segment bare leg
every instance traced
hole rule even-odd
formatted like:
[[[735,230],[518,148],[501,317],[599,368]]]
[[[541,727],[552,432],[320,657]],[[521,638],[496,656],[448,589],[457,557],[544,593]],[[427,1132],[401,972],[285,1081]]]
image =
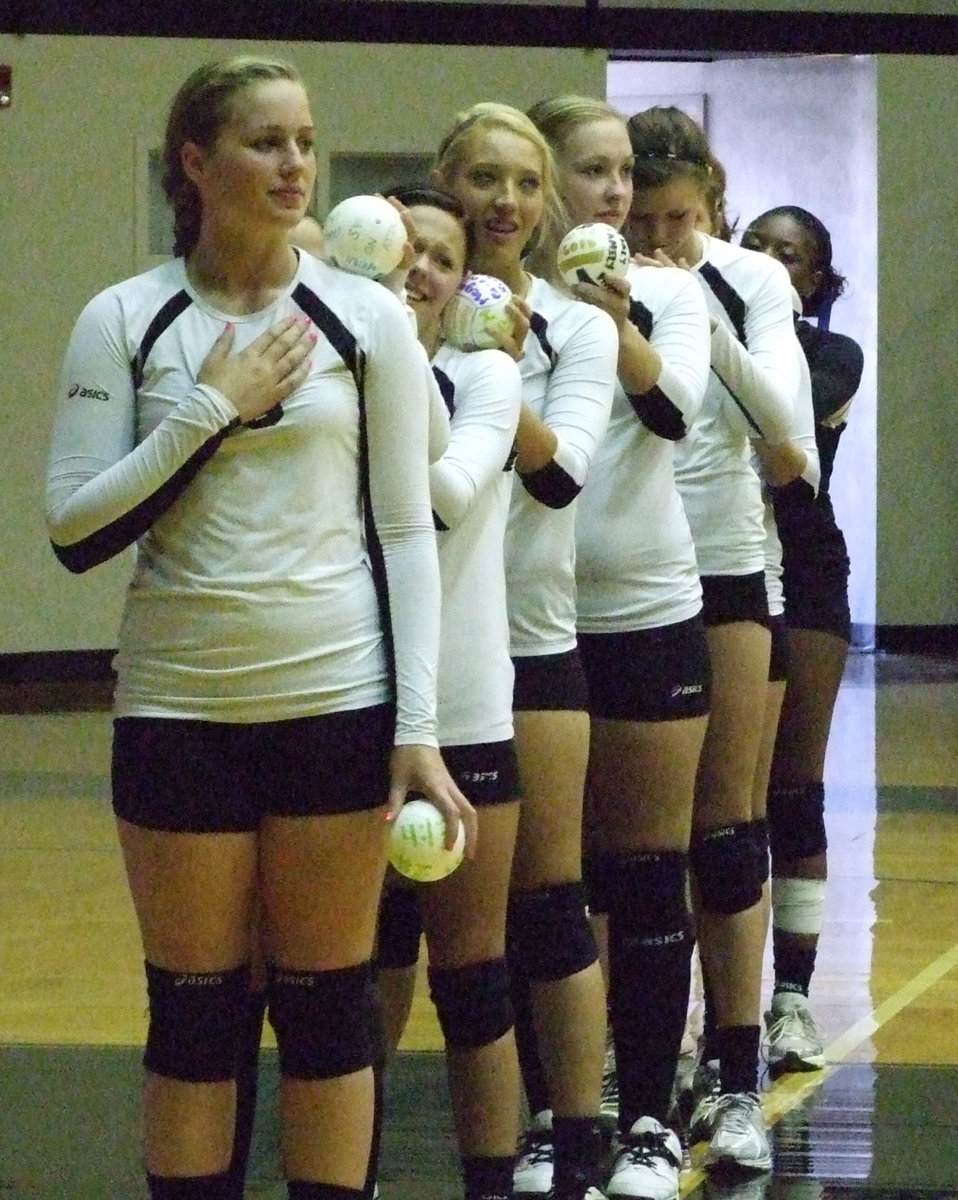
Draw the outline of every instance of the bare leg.
[[[147,963],[168,971],[211,973],[244,965],[249,959],[249,925],[255,887],[256,841],[254,835],[166,833],[144,829],[120,820],[117,827]],[[235,1113],[235,1083],[190,1083],[147,1072],[144,1091],[145,1154],[148,1172],[163,1177],[218,1175],[229,1167],[233,1144]]]
[[[261,875],[270,949],[278,966],[294,971],[319,972],[363,964],[371,959],[379,900],[386,859],[386,826],[381,808],[373,811],[294,819],[273,817],[264,822],[261,838]],[[372,1141],[374,1110],[373,1072],[371,1067],[342,1076],[320,1080],[282,1079],[281,1092],[284,1161],[288,1178],[362,1189],[366,1179]]]
[[[582,808],[589,739],[589,720],[586,713],[569,711],[516,712],[515,727],[523,794],[512,879],[514,893],[581,880]],[[553,982],[533,981],[531,990],[537,1039],[554,1112],[565,1117],[595,1117],[598,1112],[605,1047],[605,989],[598,960],[582,970]],[[557,929],[554,936],[561,938],[565,931]]]

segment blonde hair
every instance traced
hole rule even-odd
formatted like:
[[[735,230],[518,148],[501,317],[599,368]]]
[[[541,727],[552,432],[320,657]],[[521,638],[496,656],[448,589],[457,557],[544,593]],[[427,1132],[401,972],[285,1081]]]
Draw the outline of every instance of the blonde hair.
[[[527,110],[527,115],[549,144],[554,156],[560,156],[568,140],[579,126],[603,120],[616,120],[627,130],[626,117],[605,100],[577,94],[564,94],[539,101]],[[553,229],[551,237],[540,239],[530,262],[533,271],[556,279],[556,254],[559,242],[571,223],[569,215],[562,229]]]
[[[176,93],[169,111],[163,150],[163,189],[173,211],[174,225],[174,255],[189,255],[198,240],[202,216],[202,207],[197,189],[184,171],[181,160],[182,146],[189,141],[205,148],[212,146],[231,114],[231,101],[238,92],[262,82],[281,79],[302,83],[299,73],[287,62],[252,56],[237,56],[226,60],[209,62],[192,73]]]
[[[478,137],[492,129],[503,129],[530,142],[540,155],[542,165],[543,215],[533,240],[526,252],[531,252],[540,242],[552,240],[555,229],[564,230],[568,219],[558,191],[558,175],[552,150],[547,140],[526,114],[511,106],[496,102],[480,102],[456,115],[452,126],[440,143],[435,159],[434,175],[447,189],[452,187],[456,174],[466,161]]]

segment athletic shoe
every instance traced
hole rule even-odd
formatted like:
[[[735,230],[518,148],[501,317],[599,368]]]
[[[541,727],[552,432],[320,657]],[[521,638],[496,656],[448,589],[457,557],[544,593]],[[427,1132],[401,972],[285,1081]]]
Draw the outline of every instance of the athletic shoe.
[[[750,1093],[725,1093],[718,1098],[712,1118],[713,1132],[703,1160],[706,1168],[717,1171],[732,1170],[767,1171],[771,1169],[772,1160],[766,1125],[759,1095]]]
[[[530,1129],[521,1136],[513,1179],[513,1191],[518,1195],[547,1196],[551,1194],[553,1185],[554,1152],[552,1137],[552,1110],[543,1110],[533,1116]]]
[[[766,1033],[764,1051],[770,1074],[776,1075],[788,1072],[800,1072],[822,1069],[825,1065],[824,1036],[809,1009],[806,998],[800,994],[784,992],[774,994],[770,1011],[765,1013]]]
[[[613,1130],[617,1127],[619,1107],[619,1097],[614,1043],[610,1032],[607,1042],[603,1073],[599,1117],[600,1124],[604,1129]]]
[[[638,1119],[627,1134],[620,1139],[611,1175],[606,1190],[610,1198],[622,1197],[646,1200],[677,1200],[679,1187],[679,1176],[682,1164],[682,1149],[677,1135],[653,1117],[646,1116]]]
[[[713,1119],[720,1093],[719,1060],[706,1060],[697,1066],[693,1075],[690,1089],[685,1095],[685,1099],[680,1098],[679,1106],[683,1116],[688,1112],[686,1119],[689,1145],[710,1140],[713,1130]]]

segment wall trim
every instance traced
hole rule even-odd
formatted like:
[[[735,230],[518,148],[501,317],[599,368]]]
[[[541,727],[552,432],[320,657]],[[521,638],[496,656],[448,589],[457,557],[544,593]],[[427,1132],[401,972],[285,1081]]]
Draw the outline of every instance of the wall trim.
[[[880,625],[875,627],[875,649],[886,653],[906,655],[922,655],[958,658],[958,625]]]
[[[608,7],[599,0],[583,0],[578,4],[484,3],[381,0],[261,0],[256,4],[196,5],[193,0],[156,0],[149,6],[117,0],[92,4],[85,0],[9,0],[0,19],[0,32],[16,34],[231,39],[291,41],[565,47],[683,55],[705,52],[761,54],[787,53],[908,54],[950,55],[958,52],[958,19],[947,15],[893,13],[740,11],[717,0],[714,9]]]

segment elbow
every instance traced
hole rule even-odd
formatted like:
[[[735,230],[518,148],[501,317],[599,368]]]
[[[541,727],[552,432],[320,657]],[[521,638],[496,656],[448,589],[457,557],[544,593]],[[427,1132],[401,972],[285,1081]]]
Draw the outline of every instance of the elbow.
[[[82,574],[105,560],[101,557],[90,553],[88,546],[83,542],[70,545],[63,545],[58,543],[51,537],[51,546],[58,561],[69,571],[73,574]]]
[[[544,467],[527,473],[519,472],[519,476],[527,492],[540,503],[549,508],[560,509],[567,507],[578,495],[582,487],[561,467],[553,460]]]

